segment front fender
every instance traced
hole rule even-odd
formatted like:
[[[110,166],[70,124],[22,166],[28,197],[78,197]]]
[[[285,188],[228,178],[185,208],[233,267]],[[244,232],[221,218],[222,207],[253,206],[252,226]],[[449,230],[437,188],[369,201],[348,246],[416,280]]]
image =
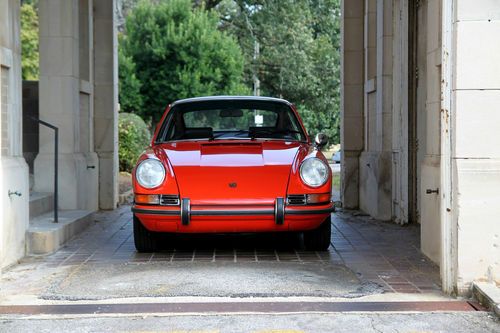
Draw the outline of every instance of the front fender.
[[[179,194],[179,190],[174,171],[169,160],[163,149],[154,148],[148,148],[139,158],[137,163],[132,172],[132,181],[134,194]],[[164,182],[159,186],[155,188],[151,189],[147,189],[139,185],[136,180],[135,173],[136,168],[139,163],[148,158],[158,159],[163,165],[165,169],[166,173]]]
[[[321,159],[327,165],[329,164],[327,160],[321,151],[317,150],[314,146],[310,145],[302,148],[298,151],[290,170],[289,182],[287,190],[287,194],[302,194],[325,193],[331,193],[332,185],[332,173],[330,168],[328,168],[329,173],[327,182],[323,185],[317,188],[311,187],[303,183],[300,176],[300,167],[303,161],[308,158],[315,157]]]

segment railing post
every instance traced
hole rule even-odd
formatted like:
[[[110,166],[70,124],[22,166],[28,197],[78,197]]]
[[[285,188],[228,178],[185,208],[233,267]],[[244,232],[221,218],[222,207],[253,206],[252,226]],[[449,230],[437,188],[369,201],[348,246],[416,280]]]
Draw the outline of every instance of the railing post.
[[[58,128],[54,126],[55,136],[54,134],[55,139],[54,146],[55,155],[54,158],[54,223],[58,223]]]
[[[34,117],[29,117],[33,120],[53,130],[54,130],[54,200],[53,198],[54,204],[54,223],[58,223],[58,127]]]

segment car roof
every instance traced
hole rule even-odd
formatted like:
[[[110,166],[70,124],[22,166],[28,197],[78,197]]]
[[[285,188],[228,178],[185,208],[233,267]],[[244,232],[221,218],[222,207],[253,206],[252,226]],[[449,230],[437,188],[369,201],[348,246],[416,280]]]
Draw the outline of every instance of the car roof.
[[[171,104],[171,106],[179,105],[184,104],[201,102],[222,101],[254,101],[269,102],[282,103],[286,104],[290,106],[293,104],[283,99],[271,97],[251,96],[206,96],[204,97],[200,97],[190,98],[178,100]]]

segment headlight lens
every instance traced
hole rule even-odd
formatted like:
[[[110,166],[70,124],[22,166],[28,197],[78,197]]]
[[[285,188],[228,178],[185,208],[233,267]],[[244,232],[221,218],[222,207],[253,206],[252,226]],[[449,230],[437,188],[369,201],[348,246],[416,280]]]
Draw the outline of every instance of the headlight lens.
[[[162,164],[159,160],[153,159],[146,159],[139,164],[136,170],[136,178],[138,182],[142,187],[147,188],[153,188],[161,185],[164,180],[165,176],[165,170]]]
[[[314,156],[313,158],[309,158],[303,161],[300,170],[300,175],[303,182],[307,185],[313,187],[318,187],[323,185],[327,182],[329,173],[328,170],[328,166],[324,162]]]

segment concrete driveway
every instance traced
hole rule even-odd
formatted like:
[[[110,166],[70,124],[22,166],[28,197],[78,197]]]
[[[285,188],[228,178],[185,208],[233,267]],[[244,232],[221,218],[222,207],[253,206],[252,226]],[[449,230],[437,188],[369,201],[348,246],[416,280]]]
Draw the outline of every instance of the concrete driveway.
[[[56,253],[48,256],[26,258],[22,263],[4,274],[2,279],[6,287],[0,291],[1,300],[11,300],[31,292],[32,298],[60,300],[109,299],[123,297],[167,297],[190,296],[233,297],[281,297],[298,296],[351,298],[385,293],[432,294],[440,296],[439,269],[418,251],[419,235],[417,226],[402,227],[392,224],[369,220],[365,217],[347,213],[334,214],[333,221],[332,244],[328,251],[318,252],[304,251],[299,234],[293,234],[180,236],[164,238],[164,250],[156,253],[136,253],[133,242],[130,206],[124,206],[113,212],[96,213],[94,224],[85,232],[71,241]],[[32,279],[37,274],[41,279]]]

